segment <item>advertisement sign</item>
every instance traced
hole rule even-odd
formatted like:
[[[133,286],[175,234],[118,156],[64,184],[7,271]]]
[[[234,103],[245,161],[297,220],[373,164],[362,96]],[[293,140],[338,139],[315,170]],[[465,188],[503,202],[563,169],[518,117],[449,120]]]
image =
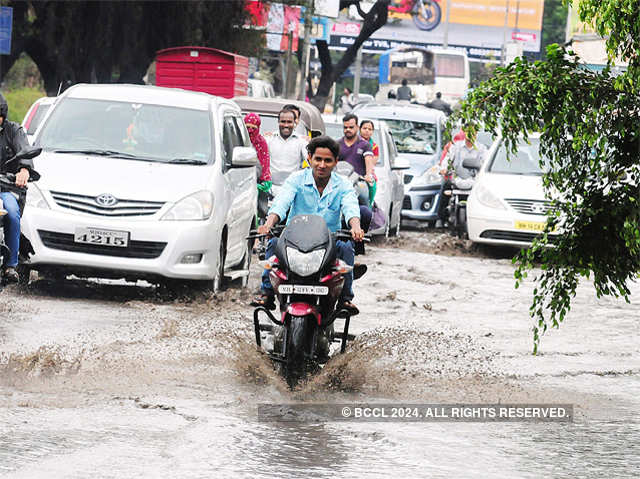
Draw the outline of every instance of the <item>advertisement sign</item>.
[[[288,34],[292,32],[292,50],[297,52],[298,46],[298,41],[300,17],[300,7],[291,6],[280,4],[270,4],[269,9],[266,40],[268,49],[272,50],[287,51],[289,39]]]
[[[364,52],[374,52],[401,46],[442,46],[446,39],[449,47],[464,49],[471,58],[500,57],[504,43],[514,41],[522,44],[523,52],[540,52],[540,46],[544,0],[399,0],[391,3],[389,10],[389,18],[387,24],[373,34],[369,41],[364,44]],[[340,16],[332,30],[331,46],[338,49],[347,47],[360,30],[360,25],[353,21],[361,18],[352,15]],[[447,25],[447,7],[450,8]]]
[[[10,7],[0,7],[0,54],[10,55],[11,51],[12,23],[12,19],[13,9]]]
[[[320,17],[337,18],[339,14],[339,8],[340,0],[314,0],[314,14]]]

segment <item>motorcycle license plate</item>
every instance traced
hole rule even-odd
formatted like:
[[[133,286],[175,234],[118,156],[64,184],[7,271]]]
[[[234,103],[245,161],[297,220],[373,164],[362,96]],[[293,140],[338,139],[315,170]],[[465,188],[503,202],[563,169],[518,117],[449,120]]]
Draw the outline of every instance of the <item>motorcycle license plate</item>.
[[[76,228],[74,236],[74,242],[79,243],[84,243],[116,247],[127,247],[130,233],[125,231],[106,230],[97,228]]]
[[[291,294],[314,295],[328,295],[329,288],[326,286],[302,285],[299,285],[283,284],[285,285],[280,285],[278,290],[280,294]]]

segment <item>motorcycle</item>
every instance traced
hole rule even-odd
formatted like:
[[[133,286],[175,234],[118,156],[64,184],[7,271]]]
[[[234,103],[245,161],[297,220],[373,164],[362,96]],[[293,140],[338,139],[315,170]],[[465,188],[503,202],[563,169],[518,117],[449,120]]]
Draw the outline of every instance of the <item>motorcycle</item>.
[[[406,14],[410,14],[414,23],[418,29],[425,31],[430,31],[436,28],[440,23],[442,15],[442,11],[439,4],[440,0],[401,0],[389,6],[388,10],[392,13]]]
[[[30,256],[35,253],[29,240],[21,232],[18,261],[19,261],[17,269],[21,284],[28,283],[30,273],[30,269],[28,265]],[[5,173],[0,173],[0,191],[5,192],[10,192],[17,198],[20,212],[21,217],[26,203],[27,187],[19,187],[15,184],[16,174],[3,172]],[[9,257],[10,251],[5,241],[4,230],[4,223],[6,215],[0,216],[0,271],[3,271],[6,263]],[[5,163],[5,168],[12,163],[25,159],[31,159],[39,155],[43,149],[39,148],[23,150]],[[31,170],[29,182],[36,181],[40,178],[40,174],[36,170]],[[2,285],[6,284],[4,276],[1,281]]]
[[[314,215],[297,215],[286,228],[279,226],[272,229],[274,236],[280,234],[275,255],[267,259],[263,265],[269,270],[269,276],[280,307],[280,314],[278,318],[265,306],[256,306],[253,316],[255,337],[258,347],[263,347],[263,333],[265,333],[265,350],[289,385],[293,387],[303,377],[318,370],[329,358],[330,343],[341,342],[340,352],[344,352],[348,341],[356,338],[349,333],[350,318],[355,314],[348,310],[336,308],[344,283],[344,275],[351,272],[353,268],[337,257],[336,240],[351,240],[351,233],[345,229],[331,234],[323,217]],[[345,319],[342,331],[336,332],[333,323],[339,318]],[[260,314],[267,316],[269,323],[260,322]],[[249,238],[263,236],[253,232]]]
[[[468,237],[467,224],[467,217],[466,210],[468,197],[471,192],[471,188],[466,189],[456,188],[454,184],[450,184],[448,189],[443,190],[444,195],[450,196],[450,200],[446,209],[450,233],[455,236],[461,239]],[[482,165],[482,162],[477,159],[466,159],[462,162],[463,167],[471,171],[472,178],[474,178]]]

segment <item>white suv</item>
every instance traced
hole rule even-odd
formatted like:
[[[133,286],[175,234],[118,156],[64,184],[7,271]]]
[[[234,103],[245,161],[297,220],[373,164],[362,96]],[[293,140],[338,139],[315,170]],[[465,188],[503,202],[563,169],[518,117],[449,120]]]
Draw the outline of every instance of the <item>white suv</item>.
[[[251,253],[246,239],[256,212],[256,154],[252,147],[238,107],[234,102],[202,93],[150,86],[118,85],[75,85],[61,96],[37,133],[35,143],[44,150],[33,162],[43,178],[30,186],[22,227],[36,251],[30,262],[33,269],[58,274],[134,279],[143,278],[154,280],[165,278],[209,280],[213,289],[218,290],[226,276],[247,278]]]

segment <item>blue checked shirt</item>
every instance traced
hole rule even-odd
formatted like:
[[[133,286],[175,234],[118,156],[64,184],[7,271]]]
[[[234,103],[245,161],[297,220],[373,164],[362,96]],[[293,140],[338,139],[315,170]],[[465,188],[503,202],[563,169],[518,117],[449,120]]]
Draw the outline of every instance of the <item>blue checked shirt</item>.
[[[334,171],[321,196],[316,186],[311,168],[307,168],[301,171],[291,174],[285,182],[275,199],[269,213],[276,213],[281,220],[286,217],[289,211],[287,225],[295,215],[312,214],[322,216],[325,220],[330,230],[334,232],[341,228],[341,212],[348,223],[354,217],[360,218],[358,201],[354,189],[348,180]]]

